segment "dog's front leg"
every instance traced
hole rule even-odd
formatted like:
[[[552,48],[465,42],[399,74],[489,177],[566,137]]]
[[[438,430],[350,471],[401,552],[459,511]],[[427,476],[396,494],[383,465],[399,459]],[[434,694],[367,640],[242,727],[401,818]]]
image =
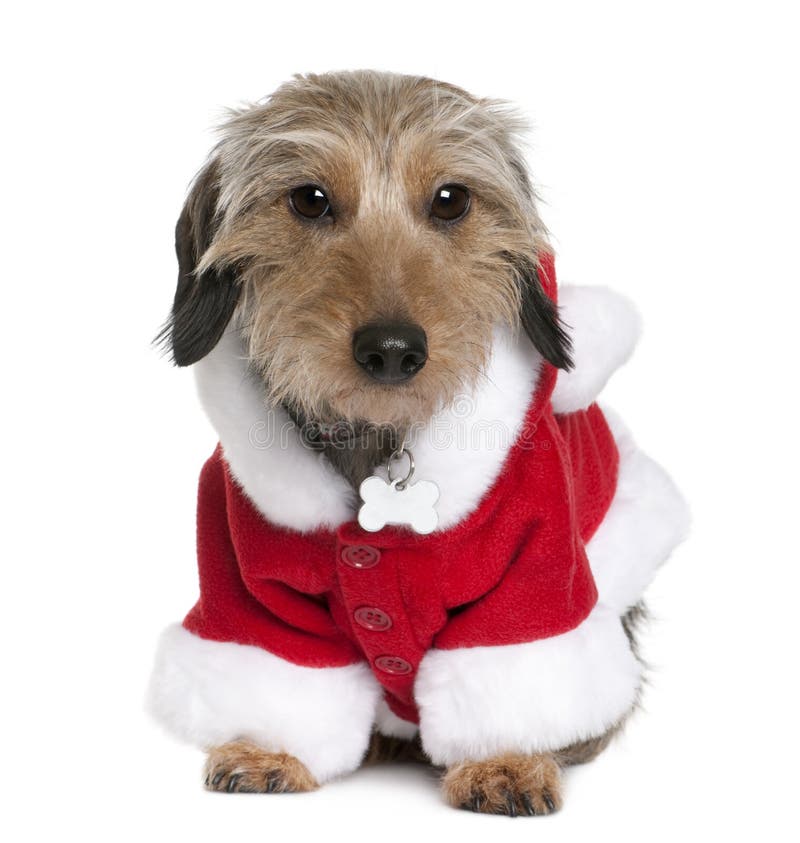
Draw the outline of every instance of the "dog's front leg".
[[[624,719],[635,703],[641,678],[640,668],[615,610],[598,605],[580,625],[567,633],[524,643],[429,650],[421,661],[415,685],[415,697],[420,711],[420,735],[422,746],[434,764],[445,767],[444,794],[449,803],[481,812],[524,816],[551,813],[561,806],[559,759],[563,758],[563,748],[595,738],[593,746],[605,746],[608,732]]]
[[[507,754],[481,761],[465,761],[452,765],[447,770],[443,782],[443,792],[448,803],[455,807],[482,813],[532,816],[553,813],[561,807],[561,780],[559,767],[552,754]]]
[[[205,785],[208,790],[224,792],[269,793],[304,792],[318,788],[319,784],[304,764],[292,755],[267,751],[250,741],[240,740],[223,744],[209,751],[205,768]]]
[[[204,639],[176,624],[163,632],[150,685],[148,707],[170,732],[207,751],[206,786],[211,790],[233,792],[269,792],[308,791],[358,768],[367,750],[381,689],[366,663],[317,668],[293,664],[257,646]]]

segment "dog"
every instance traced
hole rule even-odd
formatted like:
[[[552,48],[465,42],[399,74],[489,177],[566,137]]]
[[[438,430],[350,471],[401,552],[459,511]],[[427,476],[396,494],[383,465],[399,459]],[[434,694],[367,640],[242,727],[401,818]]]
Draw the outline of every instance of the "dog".
[[[411,758],[441,767],[445,801],[471,811],[516,816],[547,814],[560,809],[562,768],[593,759],[617,733],[638,701],[642,671],[634,640],[644,588],[687,530],[688,516],[682,497],[662,469],[638,450],[621,422],[594,400],[613,371],[629,357],[639,333],[638,315],[627,301],[603,288],[557,288],[553,255],[520,144],[525,126],[509,107],[427,78],[364,71],[298,76],[263,102],[232,113],[187,199],[175,229],[179,274],[172,312],[160,336],[177,365],[196,369],[200,397],[221,442],[201,473],[198,513],[199,600],[182,624],[164,631],[149,692],[150,709],[171,731],[207,750],[207,789],[231,792],[307,791],[376,760]]]

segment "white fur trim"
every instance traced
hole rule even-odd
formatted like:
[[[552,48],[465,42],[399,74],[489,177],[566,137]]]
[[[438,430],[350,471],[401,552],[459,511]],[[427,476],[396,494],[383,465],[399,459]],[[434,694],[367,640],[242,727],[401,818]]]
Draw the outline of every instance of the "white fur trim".
[[[244,737],[271,751],[286,751],[301,760],[320,783],[358,768],[366,750],[381,689],[365,663],[335,668],[312,668],[295,665],[256,647],[202,639],[177,624],[166,629],[161,638],[148,694],[148,709],[173,735],[205,749]]]
[[[231,472],[259,511],[273,523],[301,531],[335,526],[355,518],[356,502],[352,489],[322,455],[303,446],[292,422],[282,407],[267,408],[261,387],[248,372],[242,342],[234,330],[228,330],[215,349],[195,366],[199,397],[218,435]],[[434,481],[441,491],[437,507],[439,531],[453,526],[472,512],[497,477],[508,452],[519,433],[537,381],[542,360],[525,336],[515,341],[507,331],[497,331],[488,370],[472,394],[459,397],[452,406],[436,415],[422,430],[413,431],[409,441],[416,463],[415,479]]]
[[[607,514],[586,548],[601,602],[621,614],[638,602],[660,566],[688,533],[691,515],[685,501],[671,479],[661,467],[637,448],[630,434],[616,414],[604,406],[603,411],[614,435],[620,456],[619,476],[614,498]]]
[[[482,760],[507,752],[531,753],[556,750],[577,741],[598,735],[620,720],[635,702],[640,684],[640,665],[633,655],[617,614],[599,605],[578,628],[558,636],[525,644],[429,651],[422,660],[414,691],[420,710],[420,730],[423,746],[435,764],[449,765],[467,759]]]
[[[384,698],[380,699],[376,712],[375,727],[382,735],[409,740],[413,739],[419,730],[417,725],[398,717],[389,707]]]
[[[196,381],[201,402],[220,439],[225,458],[233,475],[258,509],[271,522],[303,532],[320,527],[335,527],[353,517],[355,496],[345,479],[333,469],[323,455],[303,446],[294,425],[283,407],[266,407],[263,390],[249,373],[243,345],[236,331],[228,329],[214,350],[195,365]]]
[[[622,296],[604,287],[576,286],[562,286],[559,291],[559,309],[562,320],[570,329],[573,345],[574,368],[568,372],[560,371],[552,399],[553,411],[559,415],[587,408],[594,402],[610,377],[631,355],[641,332],[641,320],[633,304]]]

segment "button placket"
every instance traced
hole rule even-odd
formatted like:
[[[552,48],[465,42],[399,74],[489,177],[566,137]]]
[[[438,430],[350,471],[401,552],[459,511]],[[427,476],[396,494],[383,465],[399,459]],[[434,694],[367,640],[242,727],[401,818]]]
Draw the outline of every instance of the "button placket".
[[[413,631],[409,628],[398,585],[398,579],[391,552],[366,544],[345,541],[338,548],[340,564],[337,575],[345,608],[349,614],[352,630],[359,647],[381,683],[391,693],[409,704],[413,704],[413,675],[416,669],[413,661],[418,659]],[[410,643],[414,652],[406,652]]]

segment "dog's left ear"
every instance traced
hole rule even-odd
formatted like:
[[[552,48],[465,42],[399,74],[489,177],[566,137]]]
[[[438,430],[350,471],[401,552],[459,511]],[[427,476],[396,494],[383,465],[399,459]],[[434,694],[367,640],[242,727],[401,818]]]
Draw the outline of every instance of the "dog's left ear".
[[[177,366],[188,366],[203,358],[216,346],[231,318],[239,301],[240,289],[234,266],[221,269],[212,267],[199,274],[195,271],[200,260],[212,242],[216,228],[216,214],[219,191],[217,163],[212,160],[195,179],[176,226],[175,245],[179,267],[178,280],[171,313],[157,339],[169,348],[173,360]]]
[[[533,344],[546,360],[559,369],[568,370],[573,367],[571,340],[566,326],[561,322],[556,305],[545,293],[541,283],[536,265],[531,261],[526,259],[517,263],[517,273],[520,285],[521,300],[520,319],[522,326]]]

